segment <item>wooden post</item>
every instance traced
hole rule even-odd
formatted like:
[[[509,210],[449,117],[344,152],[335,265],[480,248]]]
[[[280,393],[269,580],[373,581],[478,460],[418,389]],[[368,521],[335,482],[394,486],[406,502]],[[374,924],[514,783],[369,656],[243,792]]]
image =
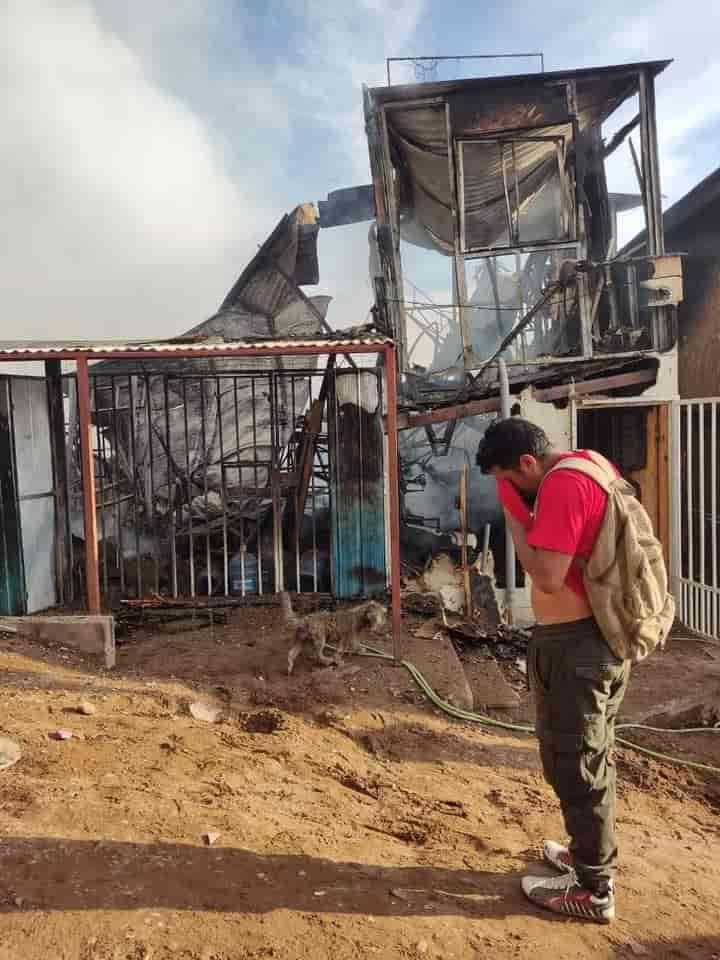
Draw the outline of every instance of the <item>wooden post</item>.
[[[101,612],[100,594],[94,461],[88,362],[86,357],[78,357],[76,363],[79,424],[80,436],[85,538],[85,560],[87,605],[90,613],[97,614]]]
[[[45,369],[48,403],[48,411],[54,483],[55,545],[55,577],[58,603],[64,604],[71,594],[67,586],[70,580],[69,532],[66,442],[62,378],[62,364],[60,360],[45,360]]]
[[[460,506],[462,537],[461,553],[466,617],[471,618],[473,612],[470,579],[470,574],[468,562],[468,517],[467,513],[468,505],[468,469],[467,464],[463,464],[461,472],[460,493]]]
[[[384,348],[385,364],[387,420],[387,440],[388,462],[390,542],[391,596],[392,614],[393,656],[398,663],[402,658],[401,643],[401,605],[400,560],[399,460],[398,453],[396,354],[394,345],[389,345]]]

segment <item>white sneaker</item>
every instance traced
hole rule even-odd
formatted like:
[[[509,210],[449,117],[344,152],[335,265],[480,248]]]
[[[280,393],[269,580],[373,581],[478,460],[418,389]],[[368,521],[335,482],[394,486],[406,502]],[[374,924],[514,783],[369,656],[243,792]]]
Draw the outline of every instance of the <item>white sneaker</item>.
[[[599,895],[581,886],[574,871],[555,877],[539,877],[527,876],[522,879],[522,888],[527,898],[540,907],[556,913],[584,920],[606,924],[615,919],[614,887],[611,881],[605,894]]]
[[[563,873],[567,873],[574,870],[574,864],[573,859],[567,847],[561,844],[551,840],[545,840],[543,846],[543,857],[546,862],[555,869]]]

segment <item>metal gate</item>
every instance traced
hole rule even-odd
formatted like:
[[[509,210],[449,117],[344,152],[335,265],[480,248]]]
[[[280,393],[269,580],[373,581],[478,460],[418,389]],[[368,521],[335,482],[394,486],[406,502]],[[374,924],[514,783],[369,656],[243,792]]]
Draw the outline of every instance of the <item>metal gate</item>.
[[[199,366],[199,361],[126,370],[116,361],[93,367],[90,379],[101,591],[108,606],[122,599],[162,595],[183,598],[260,596],[284,589],[346,597],[376,593],[386,589],[384,476],[381,379],[376,368],[313,369],[303,360],[283,359],[283,368],[245,369],[241,361],[221,360]],[[68,436],[70,440],[72,562],[83,548],[84,526],[75,379],[70,381]]]
[[[720,638],[720,598],[718,540],[718,508],[720,471],[718,467],[718,446],[717,433],[720,398],[681,400],[678,405],[675,427],[676,464],[672,467],[675,474],[675,541],[674,560],[679,616],[690,629],[708,637]]]

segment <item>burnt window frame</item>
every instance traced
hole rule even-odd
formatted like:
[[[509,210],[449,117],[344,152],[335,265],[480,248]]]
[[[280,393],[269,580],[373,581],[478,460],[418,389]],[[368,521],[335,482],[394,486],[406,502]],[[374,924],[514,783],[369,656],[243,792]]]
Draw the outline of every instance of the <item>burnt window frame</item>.
[[[567,157],[575,139],[575,123],[568,122],[566,135],[544,135],[540,132],[548,127],[535,128],[531,131],[520,130],[507,134],[491,134],[473,137],[465,136],[453,138],[452,150],[457,174],[456,194],[458,211],[458,229],[459,253],[462,257],[494,254],[516,251],[526,251],[536,248],[562,247],[579,243],[578,206],[574,184],[568,174]],[[565,236],[538,238],[525,242],[520,238],[519,195],[520,191],[515,158],[515,145],[534,142],[550,142],[556,144],[557,169],[561,195],[561,218],[566,224]],[[489,246],[469,245],[467,239],[464,170],[465,164],[464,147],[477,144],[497,144],[501,151],[508,243]],[[506,171],[505,150],[509,145],[512,157],[511,170],[515,174],[511,183]]]

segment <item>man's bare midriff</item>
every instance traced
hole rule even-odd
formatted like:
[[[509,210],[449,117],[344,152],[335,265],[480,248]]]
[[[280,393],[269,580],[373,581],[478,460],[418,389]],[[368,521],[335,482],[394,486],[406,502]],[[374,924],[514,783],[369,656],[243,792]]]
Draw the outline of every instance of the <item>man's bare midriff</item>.
[[[533,583],[531,593],[531,604],[537,623],[543,625],[561,624],[586,619],[592,616],[592,611],[587,601],[566,585],[558,592],[551,594],[539,590]]]

